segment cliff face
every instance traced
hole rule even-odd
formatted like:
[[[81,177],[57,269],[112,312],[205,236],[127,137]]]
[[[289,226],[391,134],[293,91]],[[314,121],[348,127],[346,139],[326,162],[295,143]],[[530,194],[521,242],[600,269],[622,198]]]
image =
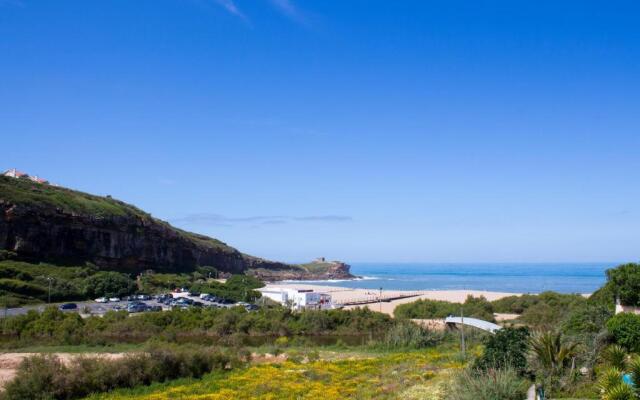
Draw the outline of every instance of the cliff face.
[[[134,207],[108,197],[95,196],[62,188],[28,182],[20,179],[0,177],[0,250],[14,251],[20,257],[38,260],[74,262],[90,262],[105,269],[127,272],[137,272],[149,269],[166,272],[188,272],[199,266],[212,266],[222,271],[233,273],[245,272],[249,269],[264,269],[276,272],[297,271],[297,267],[245,255],[218,240],[179,230],[162,221],[156,219]]]
[[[47,260],[74,261],[87,261],[104,268],[127,272],[137,272],[148,269],[171,272],[183,272],[192,270],[198,266],[213,266],[223,271],[239,274],[251,267],[278,268],[285,269],[292,268],[284,264],[270,262],[245,256],[235,249],[208,238],[183,232],[151,219],[145,219],[131,216],[95,217],[67,213],[61,210],[52,210],[12,204],[0,199],[0,249],[13,251],[22,257]]]

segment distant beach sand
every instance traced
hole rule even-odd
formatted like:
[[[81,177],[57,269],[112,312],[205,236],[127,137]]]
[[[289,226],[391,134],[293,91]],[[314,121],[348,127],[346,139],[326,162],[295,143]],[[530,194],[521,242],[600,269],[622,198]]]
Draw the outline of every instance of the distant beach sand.
[[[347,306],[344,308],[349,309],[359,307],[367,307],[374,311],[379,311],[391,315],[396,307],[401,304],[413,302],[419,299],[426,299],[447,301],[457,303],[463,303],[469,295],[476,297],[484,296],[487,300],[492,301],[502,298],[515,295],[522,295],[519,293],[513,293],[495,292],[475,290],[428,290],[416,291],[382,290],[382,298],[395,297],[410,294],[415,294],[417,296],[388,301],[385,301],[355,306]],[[330,293],[334,302],[341,303],[349,301],[371,299],[377,299],[380,293],[380,290],[350,288],[346,287],[325,286],[312,284],[299,283],[272,283],[265,286],[269,289],[286,288],[307,289],[311,289],[317,292],[323,292]]]

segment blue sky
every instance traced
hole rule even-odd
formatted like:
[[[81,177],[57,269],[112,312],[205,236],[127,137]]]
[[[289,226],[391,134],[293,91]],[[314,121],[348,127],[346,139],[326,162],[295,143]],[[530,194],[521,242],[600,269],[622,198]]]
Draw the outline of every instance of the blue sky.
[[[181,227],[214,236],[248,253],[283,261],[300,261],[320,256],[353,261],[630,261],[640,259],[640,5],[635,1],[572,1],[184,0],[0,0],[0,168],[15,167],[73,188],[123,199]]]

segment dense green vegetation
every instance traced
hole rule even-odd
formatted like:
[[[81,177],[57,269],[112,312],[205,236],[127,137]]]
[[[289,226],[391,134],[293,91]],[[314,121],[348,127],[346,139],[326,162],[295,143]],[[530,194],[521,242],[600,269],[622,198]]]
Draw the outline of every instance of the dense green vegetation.
[[[475,368],[483,370],[495,369],[514,370],[520,375],[524,375],[527,371],[527,354],[529,347],[530,333],[528,328],[524,327],[518,328],[505,328],[486,338],[484,351],[482,355],[475,360]]]
[[[427,319],[444,318],[450,315],[459,315],[463,308],[465,316],[483,319],[489,321],[494,321],[492,305],[483,297],[476,297],[468,296],[463,305],[449,302],[425,299],[421,299],[414,302],[399,305],[394,311],[394,316],[398,318],[417,319]]]
[[[246,336],[296,336],[347,335],[364,336],[368,338],[381,338],[397,323],[388,316],[367,309],[294,312],[279,306],[267,306],[255,312],[248,312],[242,307],[227,309],[201,309],[175,310],[163,312],[151,312],[131,317],[125,312],[108,312],[102,317],[81,318],[77,313],[64,313],[52,307],[41,313],[32,311],[25,315],[3,318],[0,322],[0,334],[3,338],[2,345],[6,347],[22,347],[28,345],[46,344],[50,345],[81,344],[101,345],[106,344],[143,342],[153,339],[175,342],[218,343],[236,343]]]
[[[138,283],[132,275],[110,271],[102,271],[94,265],[88,264],[84,266],[69,266],[44,263],[33,263],[15,260],[5,252],[0,262],[0,307],[16,307],[20,305],[49,301],[49,288],[52,302],[88,300],[103,296],[110,297],[120,297],[135,293],[151,294],[165,292],[178,288],[191,289],[238,301],[251,301],[260,297],[260,292],[253,290],[263,286],[262,282],[254,277],[241,275],[230,277],[224,284],[213,279],[218,273],[214,267],[201,267],[192,273],[177,274],[143,273]]]
[[[606,271],[608,281],[605,290],[619,300],[621,304],[631,306],[640,306],[640,264],[632,263],[628,263]]]
[[[1,400],[50,399],[79,399],[94,393],[105,392],[120,388],[129,388],[186,377],[191,378],[198,378],[213,371],[223,371],[241,364],[241,358],[229,352],[222,352],[208,348],[173,348],[169,346],[157,347],[146,348],[144,352],[135,353],[120,359],[109,359],[94,357],[75,358],[69,363],[64,363],[54,355],[40,355],[27,358],[20,367],[16,378],[6,386],[5,390],[0,396]]]
[[[608,330],[611,334],[615,342],[632,352],[640,352],[640,315],[636,315],[628,313],[623,313],[616,315],[609,320],[606,325]]]

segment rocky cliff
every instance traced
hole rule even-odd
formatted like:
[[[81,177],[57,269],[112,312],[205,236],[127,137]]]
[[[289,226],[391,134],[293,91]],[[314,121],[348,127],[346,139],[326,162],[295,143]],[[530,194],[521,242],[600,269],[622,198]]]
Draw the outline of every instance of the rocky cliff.
[[[101,197],[50,185],[40,184],[26,180],[0,176],[0,249],[15,252],[20,258],[72,263],[89,262],[105,269],[134,273],[149,269],[165,272],[188,272],[199,266],[212,266],[222,271],[233,273],[252,271],[265,271],[274,279],[304,279],[310,276],[307,271],[299,266],[269,261],[246,255],[218,240],[178,229],[132,206],[109,197]],[[347,268],[340,276],[350,276]]]

